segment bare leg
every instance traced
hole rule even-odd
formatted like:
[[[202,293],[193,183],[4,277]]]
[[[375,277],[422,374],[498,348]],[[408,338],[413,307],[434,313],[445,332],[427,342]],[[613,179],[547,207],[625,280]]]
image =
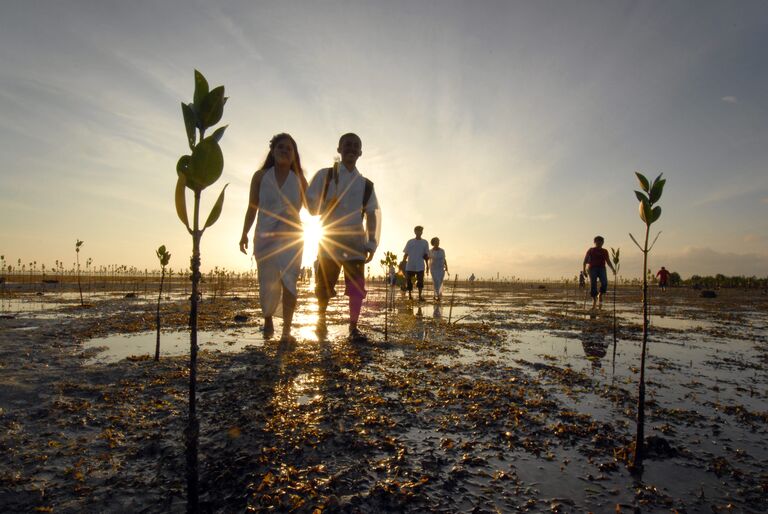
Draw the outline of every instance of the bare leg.
[[[274,333],[274,329],[273,320],[272,316],[265,316],[264,321],[264,325],[263,332],[265,337],[269,337],[273,335]]]
[[[282,295],[283,314],[284,318],[283,320],[282,337],[283,339],[292,338],[291,333],[292,321],[297,299],[294,295],[283,286]]]
[[[350,331],[357,329],[358,320],[360,315],[361,310],[363,301],[363,297],[357,294],[349,295],[350,322]]]

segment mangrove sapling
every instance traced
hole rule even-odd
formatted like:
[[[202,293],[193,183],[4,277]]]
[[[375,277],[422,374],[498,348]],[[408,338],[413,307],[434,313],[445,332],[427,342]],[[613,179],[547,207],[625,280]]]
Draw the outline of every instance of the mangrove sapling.
[[[390,270],[395,268],[397,265],[397,256],[394,252],[385,251],[385,258],[380,261],[381,264],[384,269],[384,273],[386,282],[385,291],[385,319],[384,340],[388,341],[388,312],[390,309],[390,290],[391,288],[392,300],[394,304],[394,286],[392,282],[394,282],[394,276],[390,276]]]
[[[80,269],[79,256],[80,248],[84,242],[78,239],[77,238],[75,247],[76,253],[76,263],[77,279],[78,287],[81,303],[81,307],[84,307],[84,304],[81,284],[80,273]]]
[[[645,365],[648,334],[648,277],[645,270],[648,270],[648,256],[660,234],[660,231],[649,246],[650,226],[660,218],[662,208],[656,204],[661,198],[666,180],[661,178],[662,173],[651,183],[645,176],[636,172],[638,180],[643,191],[634,191],[639,203],[639,215],[645,226],[645,232],[644,245],[640,245],[632,234],[628,234],[643,254],[643,282],[642,286],[643,296],[643,328],[640,370],[638,392],[637,425],[634,456],[632,466],[633,470],[638,471],[642,470],[642,463],[644,455],[644,416],[645,394]]]
[[[161,245],[156,252],[156,253],[161,265],[161,277],[157,304],[156,319],[157,331],[156,338],[155,361],[159,361],[160,347],[161,317],[160,316],[160,305],[162,297],[164,279],[166,266],[168,265],[171,255],[166,249],[165,245]]]
[[[614,277],[613,286],[613,334],[614,346],[617,339],[617,330],[616,307],[616,299],[618,280],[618,274],[620,266],[620,248],[616,249],[611,247],[611,258],[614,266],[613,273]]]
[[[210,90],[207,80],[199,71],[195,70],[195,89],[192,103],[181,105],[188,143],[191,153],[181,157],[177,164],[177,181],[175,193],[175,203],[178,216],[192,237],[191,278],[192,286],[190,316],[189,416],[186,432],[187,496],[187,512],[199,511],[198,496],[198,450],[199,424],[196,413],[197,327],[200,274],[200,242],[204,231],[218,220],[222,210],[226,185],[221,192],[201,229],[200,226],[200,202],[202,190],[216,182],[222,174],[224,163],[219,142],[227,126],[222,126],[206,137],[205,132],[221,120],[227,99],[224,95],[224,87],[220,86]],[[193,225],[189,225],[186,201],[186,189],[190,189],[194,196]]]
[[[618,275],[620,267],[620,248],[615,249],[611,247],[611,258],[614,266],[613,275],[614,273],[613,290],[613,345],[612,368],[612,376],[615,376],[615,363],[617,343],[617,328],[616,305],[616,298],[618,282]]]
[[[454,280],[452,287],[449,309],[448,324],[450,324],[451,320],[453,304],[454,304],[455,290],[458,278],[458,277],[457,273],[456,275],[455,273]]]

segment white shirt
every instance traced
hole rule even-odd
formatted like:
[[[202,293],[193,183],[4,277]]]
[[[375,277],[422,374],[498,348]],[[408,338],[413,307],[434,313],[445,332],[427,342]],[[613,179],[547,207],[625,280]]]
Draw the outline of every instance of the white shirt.
[[[429,255],[429,247],[426,240],[414,238],[408,241],[403,251],[407,256],[406,271],[416,272],[425,270],[425,264],[424,257]]]
[[[311,214],[321,214],[322,223],[326,232],[325,237],[328,241],[323,248],[339,260],[344,261],[365,259],[367,250],[375,252],[378,246],[378,227],[380,220],[376,213],[379,207],[374,188],[365,209],[365,226],[361,215],[365,186],[365,179],[356,168],[349,170],[340,162],[337,171],[329,183],[326,198],[322,201],[323,188],[330,168],[321,169],[313,177],[306,194],[309,208]],[[336,207],[329,212],[324,212],[335,203]]]

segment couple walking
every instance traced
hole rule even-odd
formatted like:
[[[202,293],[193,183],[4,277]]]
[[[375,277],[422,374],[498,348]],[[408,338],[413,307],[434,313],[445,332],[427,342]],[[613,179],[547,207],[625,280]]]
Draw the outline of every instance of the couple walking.
[[[296,142],[289,134],[281,133],[271,139],[267,158],[251,180],[249,200],[239,246],[244,254],[248,246],[248,234],[255,219],[256,226],[253,238],[253,252],[256,259],[261,308],[264,316],[264,335],[271,336],[274,332],[273,317],[282,301],[283,322],[281,342],[296,342],[290,331],[297,297],[296,286],[302,261],[303,231],[299,214],[302,207],[306,207],[311,215],[320,215],[324,233],[318,253],[318,267],[315,281],[319,312],[319,329],[324,331],[325,315],[329,300],[337,295],[335,288],[340,270],[344,268],[345,294],[349,299],[349,339],[360,340],[366,339],[357,327],[363,300],[366,296],[364,265],[372,259],[378,245],[380,228],[377,199],[371,181],[363,177],[355,166],[362,153],[361,138],[353,133],[342,134],[337,149],[341,159],[332,167],[319,170],[308,185],[303,171]]]
[[[415,238],[409,240],[403,250],[404,254],[406,286],[410,300],[412,300],[413,278],[416,278],[418,293],[418,301],[424,301],[422,293],[424,285],[424,276],[425,270],[428,276],[432,272],[435,301],[440,301],[442,297],[442,285],[445,274],[449,270],[444,250],[440,246],[440,241],[438,237],[433,237],[430,241],[432,249],[428,247],[426,240],[422,239],[423,226],[415,226],[414,230]]]

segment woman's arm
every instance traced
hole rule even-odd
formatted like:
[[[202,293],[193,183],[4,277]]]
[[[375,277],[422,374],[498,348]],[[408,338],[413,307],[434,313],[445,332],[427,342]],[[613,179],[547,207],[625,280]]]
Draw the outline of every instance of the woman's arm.
[[[240,251],[245,254],[247,254],[248,240],[248,233],[256,217],[259,204],[260,183],[264,174],[264,170],[260,170],[255,172],[251,180],[249,196],[249,203],[245,215],[242,235],[239,244]]]
[[[307,190],[309,186],[307,181],[303,174],[299,173],[298,176],[300,183],[300,189],[302,201],[302,206],[308,210],[309,210],[309,206],[307,198]]]

